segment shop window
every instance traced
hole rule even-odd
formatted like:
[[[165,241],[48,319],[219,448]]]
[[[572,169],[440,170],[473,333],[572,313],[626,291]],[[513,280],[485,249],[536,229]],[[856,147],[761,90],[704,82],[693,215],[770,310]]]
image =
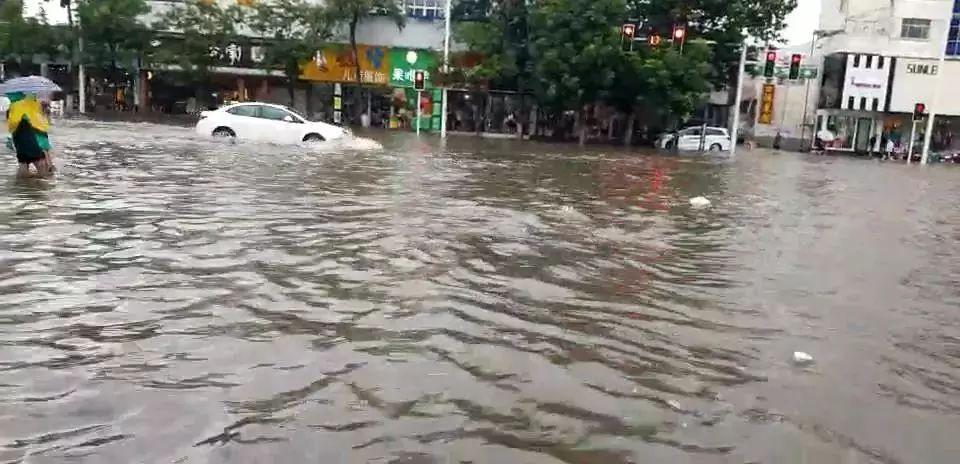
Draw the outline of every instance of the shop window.
[[[902,38],[910,39],[925,40],[929,39],[931,23],[931,19],[911,18],[905,18],[902,20],[901,35]]]

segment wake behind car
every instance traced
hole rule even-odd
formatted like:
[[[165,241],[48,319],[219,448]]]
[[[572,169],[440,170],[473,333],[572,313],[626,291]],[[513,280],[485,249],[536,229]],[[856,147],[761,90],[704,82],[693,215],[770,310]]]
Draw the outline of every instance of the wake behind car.
[[[703,128],[700,125],[683,129],[676,133],[670,133],[664,134],[657,140],[656,144],[657,148],[668,149],[677,149],[683,151],[696,151],[701,150],[701,132]],[[728,130],[725,128],[707,126],[706,129],[706,135],[703,139],[703,150],[716,151],[729,151],[731,142]]]
[[[290,108],[280,105],[256,102],[247,102],[224,106],[216,110],[202,112],[195,130],[199,135],[276,143],[283,144],[294,144],[304,142],[320,142],[340,139],[349,135],[349,130],[322,122],[311,121]]]

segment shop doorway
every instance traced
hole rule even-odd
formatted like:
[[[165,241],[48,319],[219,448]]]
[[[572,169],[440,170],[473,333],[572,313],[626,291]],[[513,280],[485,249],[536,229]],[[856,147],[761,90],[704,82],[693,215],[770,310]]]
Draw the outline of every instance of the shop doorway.
[[[857,120],[855,140],[854,151],[858,153],[865,153],[870,151],[870,139],[872,135],[873,125],[873,120],[870,118],[858,118]]]

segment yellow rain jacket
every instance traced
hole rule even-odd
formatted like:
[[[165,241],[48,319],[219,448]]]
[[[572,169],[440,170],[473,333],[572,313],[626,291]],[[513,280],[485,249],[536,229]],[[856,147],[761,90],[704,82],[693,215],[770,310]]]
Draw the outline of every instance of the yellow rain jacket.
[[[45,152],[51,148],[47,134],[50,126],[47,118],[43,113],[40,103],[35,96],[18,93],[12,93],[7,95],[11,102],[7,115],[7,128],[10,134],[14,147],[18,153],[19,158],[21,154],[30,159],[43,154],[34,153],[38,150]]]

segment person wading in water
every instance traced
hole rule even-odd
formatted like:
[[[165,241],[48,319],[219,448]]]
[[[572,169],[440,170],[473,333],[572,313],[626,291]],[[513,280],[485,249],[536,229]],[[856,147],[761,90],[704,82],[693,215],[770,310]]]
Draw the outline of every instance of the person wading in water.
[[[49,123],[42,111],[40,103],[35,96],[17,92],[6,94],[11,103],[7,113],[7,126],[13,148],[16,152],[19,168],[17,173],[18,177],[29,177],[31,164],[35,168],[37,176],[46,177],[51,175],[54,170],[49,153],[51,148],[48,137]]]

